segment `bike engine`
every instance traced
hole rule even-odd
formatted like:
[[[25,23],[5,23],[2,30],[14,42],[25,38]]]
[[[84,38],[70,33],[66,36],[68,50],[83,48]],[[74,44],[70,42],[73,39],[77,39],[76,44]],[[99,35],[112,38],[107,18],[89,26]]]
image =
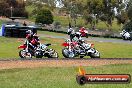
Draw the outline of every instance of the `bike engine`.
[[[43,55],[42,51],[36,51],[35,53],[35,57],[38,58],[42,58],[43,56]]]

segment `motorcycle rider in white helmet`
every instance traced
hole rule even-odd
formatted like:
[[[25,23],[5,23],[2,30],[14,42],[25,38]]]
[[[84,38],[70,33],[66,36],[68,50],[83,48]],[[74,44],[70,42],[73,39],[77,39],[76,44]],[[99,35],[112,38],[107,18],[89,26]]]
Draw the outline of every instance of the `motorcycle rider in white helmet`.
[[[27,31],[26,32],[26,40],[24,44],[28,45],[27,46],[26,50],[28,53],[28,48],[32,48],[30,49],[35,50],[40,43],[38,36],[35,34],[37,33],[33,34],[34,33],[30,30],[29,30]]]
[[[73,41],[77,42],[80,48],[80,53],[84,53],[85,51],[85,41],[82,39],[81,34],[80,32],[75,32],[73,28],[69,28],[68,31],[68,35],[70,35],[70,41],[73,42]]]
[[[70,37],[71,42],[72,42],[74,37],[75,37],[75,32],[73,28],[69,28],[68,30],[68,34]]]

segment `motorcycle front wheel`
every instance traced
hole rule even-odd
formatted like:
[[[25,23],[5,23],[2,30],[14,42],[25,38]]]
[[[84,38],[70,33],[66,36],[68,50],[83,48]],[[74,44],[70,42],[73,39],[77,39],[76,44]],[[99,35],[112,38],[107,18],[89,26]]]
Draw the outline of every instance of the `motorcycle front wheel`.
[[[20,50],[19,52],[19,56],[22,58],[32,58],[32,56],[30,52],[26,52],[25,50]]]
[[[95,50],[95,52],[94,53],[90,53],[90,57],[93,58],[100,58],[100,54],[99,51]]]
[[[62,49],[62,53],[65,58],[71,58],[75,57],[75,55],[73,51],[70,52],[67,48],[63,48],[65,49]]]

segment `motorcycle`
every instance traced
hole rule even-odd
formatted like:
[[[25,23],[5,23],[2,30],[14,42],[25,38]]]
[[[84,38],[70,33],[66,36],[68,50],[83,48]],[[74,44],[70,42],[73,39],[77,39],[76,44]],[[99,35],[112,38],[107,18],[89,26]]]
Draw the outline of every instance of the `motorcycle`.
[[[130,33],[124,30],[119,34],[122,36],[123,40],[130,40],[131,42],[132,39]]]
[[[62,46],[66,47],[62,49],[62,53],[65,58],[72,58],[80,56],[80,58],[83,58],[85,56],[90,56],[92,58],[100,58],[100,54],[99,51],[94,48],[94,44],[90,43],[84,43],[84,47],[81,46],[77,43],[79,42],[72,42],[69,40],[66,41],[66,42],[62,44]]]
[[[17,48],[19,49],[23,49],[19,51],[19,56],[22,58],[32,58],[32,56],[35,56],[37,58],[42,58],[44,56],[50,58],[58,58],[58,53],[53,49],[48,49],[47,47],[51,45],[52,44],[43,44],[37,45],[39,46],[35,49],[28,46],[31,46],[29,42],[27,41],[26,40],[26,44],[21,45]]]

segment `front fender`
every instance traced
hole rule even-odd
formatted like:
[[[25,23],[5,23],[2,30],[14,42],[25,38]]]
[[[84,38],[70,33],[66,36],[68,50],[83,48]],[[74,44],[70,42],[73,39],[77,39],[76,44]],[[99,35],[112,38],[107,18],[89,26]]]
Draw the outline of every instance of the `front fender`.
[[[93,48],[89,48],[91,49],[87,50],[87,53],[94,53],[96,50]]]

